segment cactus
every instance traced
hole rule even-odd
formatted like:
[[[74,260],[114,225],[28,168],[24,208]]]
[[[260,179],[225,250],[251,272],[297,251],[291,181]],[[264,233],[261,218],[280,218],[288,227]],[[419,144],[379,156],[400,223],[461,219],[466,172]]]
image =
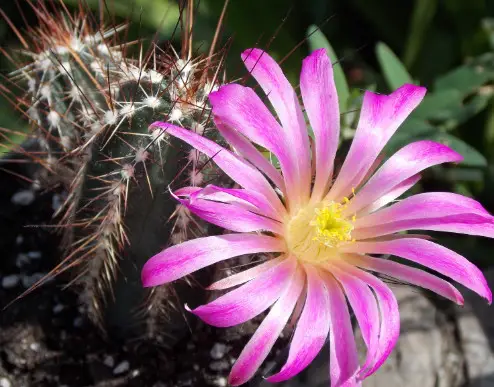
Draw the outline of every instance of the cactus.
[[[26,85],[26,95],[18,99],[33,126],[33,136],[38,140],[41,152],[30,156],[45,168],[37,176],[39,183],[47,187],[62,185],[67,193],[66,200],[56,214],[57,224],[63,232],[64,259],[50,274],[55,275],[67,270],[76,271],[73,280],[91,319],[107,329],[156,336],[157,324],[164,318],[168,320],[167,336],[176,337],[185,324],[171,316],[181,312],[175,288],[165,287],[151,291],[142,288],[139,281],[140,270],[145,260],[170,243],[177,243],[205,232],[205,226],[192,218],[185,208],[178,206],[168,193],[169,186],[175,182],[194,186],[210,183],[217,175],[211,163],[200,155],[157,129],[148,129],[151,122],[167,120],[208,136],[214,136],[209,121],[207,94],[218,85],[219,68],[212,54],[205,58],[191,58],[191,36],[187,36],[182,56],[177,55],[171,46],[164,52],[153,44],[145,56],[140,52],[138,60],[129,58],[127,45],[118,42],[117,36],[126,26],[105,28],[84,12],[72,15],[64,9],[55,12],[40,2],[34,9],[40,25],[29,29],[22,40],[26,49],[20,53],[30,60],[12,73],[12,82]],[[188,286],[178,291],[179,297],[187,297]]]

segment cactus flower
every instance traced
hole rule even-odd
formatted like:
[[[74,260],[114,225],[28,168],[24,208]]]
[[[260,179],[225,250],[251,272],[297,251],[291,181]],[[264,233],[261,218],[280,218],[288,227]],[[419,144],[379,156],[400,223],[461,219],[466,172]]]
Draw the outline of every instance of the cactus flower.
[[[252,88],[230,83],[209,95],[216,126],[234,151],[229,150],[191,131],[164,122],[152,124],[171,136],[178,137],[212,159],[241,188],[227,188],[211,185],[204,187],[184,187],[172,193],[179,202],[197,216],[229,231],[223,235],[200,238],[167,248],[150,259],[142,269],[143,286],[155,286],[173,281],[209,265],[245,254],[261,254],[269,258],[255,266],[214,283],[208,288],[213,290],[235,288],[208,304],[189,310],[209,324],[223,328],[243,323],[270,308],[268,313],[234,364],[228,382],[235,386],[247,382],[259,368],[291,317],[296,322],[287,360],[280,371],[266,379],[272,383],[289,379],[308,366],[329,340],[331,386],[357,386],[383,364],[398,340],[400,320],[397,301],[391,290],[379,277],[383,275],[430,290],[459,304],[464,303],[461,294],[446,278],[463,285],[491,302],[491,292],[481,271],[465,258],[417,233],[399,233],[408,230],[428,230],[494,237],[494,218],[476,201],[453,193],[433,192],[419,194],[395,201],[420,179],[420,172],[435,164],[461,162],[462,156],[445,145],[430,141],[419,141],[407,145],[381,164],[379,155],[392,135],[424,97],[426,88],[406,84],[387,96],[366,91],[353,143],[339,171],[335,170],[334,161],[339,139],[340,113],[331,64],[324,49],[315,51],[303,61],[300,79],[300,93],[313,136],[309,133],[298,96],[275,61],[262,50],[249,49],[241,55],[244,63],[265,93],[276,113],[276,119]],[[367,348],[366,359],[360,365],[350,316],[352,309]],[[279,169],[267,160],[255,145],[267,149],[279,162]],[[414,263],[413,267],[391,260],[388,256],[395,256]]]

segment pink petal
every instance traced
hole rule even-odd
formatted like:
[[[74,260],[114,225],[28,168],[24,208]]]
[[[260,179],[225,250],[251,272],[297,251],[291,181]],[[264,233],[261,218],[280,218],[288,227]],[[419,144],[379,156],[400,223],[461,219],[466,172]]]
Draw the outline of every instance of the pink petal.
[[[170,282],[203,268],[226,259],[246,254],[250,254],[272,252],[279,252],[285,249],[284,242],[279,239],[263,235],[243,234],[229,234],[229,235],[205,237],[185,242],[166,249],[149,259],[144,266],[141,274],[142,282],[145,287],[155,286]]]
[[[359,216],[371,213],[385,206],[398,198],[410,189],[420,180],[421,176],[418,174],[411,177],[398,184],[387,193],[382,196],[371,204],[358,212]]]
[[[235,130],[222,123],[219,119],[214,119],[215,124],[221,134],[234,149],[239,154],[251,163],[262,172],[283,192],[286,190],[283,178],[276,168],[264,156],[242,135]]]
[[[222,203],[207,199],[198,198],[191,197],[191,199],[181,199],[177,196],[174,196],[178,201],[196,215],[208,222],[231,231],[240,232],[269,231],[281,235],[284,233],[283,224],[270,218],[252,212],[234,203]]]
[[[388,276],[392,278],[424,288],[434,292],[460,305],[463,305],[464,300],[460,292],[452,285],[448,282],[436,276],[422,270],[404,265],[387,259],[375,258],[363,255],[358,255],[354,254],[351,258],[354,264],[362,268],[380,273]]]
[[[349,312],[344,294],[336,281],[331,275],[327,275],[325,278],[329,294],[329,315],[330,331],[329,335],[330,351],[330,371],[331,387],[350,386],[357,385],[356,376],[359,369],[359,360]]]
[[[287,361],[280,371],[276,374],[266,379],[270,382],[279,382],[284,381],[296,375],[308,366],[320,351],[327,338],[329,330],[329,296],[326,287],[314,268],[307,266],[306,269],[308,285],[306,302],[295,330],[291,344]]]
[[[237,386],[246,382],[252,377],[270,352],[276,340],[281,333],[294,309],[303,289],[305,281],[303,271],[298,267],[296,271],[286,288],[281,293],[280,298],[272,308],[255,333],[242,351],[232,368],[228,381],[233,386]]]
[[[377,303],[374,295],[367,284],[358,278],[350,275],[336,266],[329,269],[341,285],[348,300],[354,312],[360,328],[365,343],[368,349],[366,361],[362,368],[365,369],[372,367],[375,362],[379,347],[378,343],[379,339],[380,323],[380,317]]]
[[[209,157],[234,181],[244,188],[254,190],[265,196],[275,205],[280,205],[278,197],[267,180],[259,171],[236,156],[229,151],[212,141],[189,130],[177,126],[162,122],[155,122],[150,126],[161,128],[165,133],[179,138]]]
[[[487,299],[490,304],[492,300],[492,295],[484,276],[478,268],[462,256],[442,246],[427,240],[416,238],[403,238],[399,239],[380,242],[357,242],[344,248],[344,251],[355,253],[374,254],[388,254],[407,259],[425,266],[438,272],[454,280],[477,293],[481,296]]]
[[[286,133],[290,148],[287,148],[294,154],[299,170],[299,182],[305,189],[304,193],[307,197],[311,179],[311,172],[309,140],[305,119],[300,106],[297,95],[276,61],[265,52],[255,48],[245,50],[242,54],[242,58],[246,67],[251,74],[257,81],[272,104],[283,127]]]
[[[314,50],[303,62],[300,80],[301,92],[306,112],[308,116],[314,133],[315,143],[315,154],[316,176],[313,189],[312,198],[316,202],[322,199],[331,180],[334,166],[334,160],[339,141],[340,121],[338,98],[333,76],[333,71],[331,63],[325,49]]]
[[[197,194],[197,198],[215,200],[227,203],[235,204],[243,207],[251,211],[281,222],[286,214],[285,210],[282,206],[282,211],[280,214],[278,211],[266,197],[252,190],[240,189],[233,189],[225,188],[213,185],[208,185]]]
[[[274,267],[262,273],[254,279],[222,296],[206,305],[200,306],[190,312],[196,315],[208,324],[219,327],[228,327],[243,323],[253,318],[261,313],[274,303],[280,296],[285,288],[290,285],[296,268],[296,262],[291,259],[286,259]]]
[[[345,196],[349,196],[353,188],[357,188],[390,138],[401,124],[423,99],[426,89],[415,85],[405,84],[390,95],[381,95],[370,92],[365,93],[359,121],[355,137],[339,174],[328,196],[328,200],[338,200]]]
[[[401,149],[392,156],[370,179],[350,202],[347,211],[350,213],[355,213],[387,193],[402,182],[412,177],[423,170],[437,164],[448,162],[458,162],[464,159],[462,156],[445,145],[431,141],[419,141],[410,144]]]
[[[457,194],[436,192],[419,194],[407,198],[393,205],[356,220],[353,235],[357,240],[371,238],[411,229],[422,230],[443,231],[490,237],[494,238],[494,218],[475,200]]]
[[[299,175],[296,147],[288,135],[278,123],[258,96],[252,89],[236,84],[229,84],[210,94],[209,97],[215,117],[220,119],[223,123],[237,130],[253,142],[264,147],[273,153],[279,160],[285,181],[288,200],[296,208],[302,199],[302,190],[308,190],[308,184],[302,187]]]
[[[206,289],[210,290],[222,290],[230,288],[244,283],[253,279],[262,273],[275,266],[279,264],[284,257],[277,257],[279,258],[270,259],[249,269],[243,271],[229,276],[225,278],[215,282]]]
[[[190,196],[194,194],[203,190],[204,189],[203,187],[193,186],[185,186],[187,187],[182,187],[174,191],[173,194],[176,196]]]

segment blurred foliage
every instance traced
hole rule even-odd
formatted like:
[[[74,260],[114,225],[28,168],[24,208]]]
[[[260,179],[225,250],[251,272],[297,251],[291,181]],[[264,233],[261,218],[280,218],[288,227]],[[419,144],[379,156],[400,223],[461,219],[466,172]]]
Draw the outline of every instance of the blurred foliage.
[[[238,54],[246,48],[256,46],[267,48],[276,59],[280,60],[290,80],[296,85],[302,59],[311,49],[326,47],[334,65],[340,104],[348,113],[342,115],[343,140],[352,138],[362,94],[364,89],[387,93],[407,81],[425,85],[429,91],[424,101],[399,130],[386,149],[389,154],[404,144],[417,139],[431,139],[446,143],[463,154],[465,161],[458,167],[445,166],[435,168],[425,175],[421,184],[424,190],[445,189],[476,197],[493,212],[494,204],[494,0],[406,0],[398,2],[390,0],[294,0],[288,3],[282,0],[238,0],[230,2],[222,30],[221,46],[228,45],[227,78],[233,80],[246,74]],[[179,9],[178,2],[171,0],[107,0],[106,14],[118,21],[132,21],[128,40],[146,38],[145,45],[156,35],[159,42],[171,39],[177,43],[181,27],[176,25]],[[195,49],[202,51],[208,50],[225,0],[202,0],[196,9],[194,37]],[[2,100],[0,126],[20,130],[27,124]],[[19,46],[9,28],[0,22],[0,41],[3,47],[11,48]],[[24,22],[14,2],[6,2],[1,7],[20,29]],[[84,5],[97,11],[100,0],[82,0]],[[0,62],[5,74],[11,67],[5,57]],[[81,0],[65,0],[68,5],[75,8]],[[25,6],[27,22],[32,19]]]

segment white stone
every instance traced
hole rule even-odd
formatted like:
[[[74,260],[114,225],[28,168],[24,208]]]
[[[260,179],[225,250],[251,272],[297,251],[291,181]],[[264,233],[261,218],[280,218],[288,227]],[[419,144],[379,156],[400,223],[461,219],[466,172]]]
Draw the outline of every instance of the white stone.
[[[113,368],[115,365],[115,361],[113,357],[114,356],[108,355],[106,356],[105,357],[103,363],[104,365],[110,368]]]
[[[11,198],[12,203],[19,205],[26,206],[30,205],[34,200],[35,199],[35,195],[33,191],[29,190],[23,190],[16,192]]]
[[[225,377],[221,377],[219,378],[215,381],[215,384],[220,387],[224,387],[227,386],[227,379]]]
[[[37,351],[35,352],[39,351],[40,347],[41,347],[39,343],[35,342],[34,342],[32,343],[31,343],[29,347],[32,351]]]
[[[488,387],[494,385],[494,356],[491,343],[494,337],[494,309],[488,305],[486,301],[470,291],[462,287],[461,291],[465,299],[465,305],[461,307],[457,307],[457,319],[459,335],[466,362],[466,368],[469,379],[469,386],[474,387]],[[494,283],[494,270],[491,269],[485,273],[486,278],[492,290]]]
[[[63,202],[62,196],[58,194],[54,194],[52,197],[52,209],[53,211],[57,211],[61,206]]]
[[[210,363],[209,368],[214,371],[222,371],[226,370],[230,368],[229,362],[225,360],[220,360],[222,361],[215,361]]]
[[[77,328],[79,328],[83,326],[83,318],[80,316],[76,317],[73,321],[73,326]]]
[[[31,251],[27,253],[27,256],[31,259],[40,259],[42,257],[42,253],[39,251]]]
[[[1,377],[0,380],[0,387],[11,387],[12,385],[12,384],[9,379],[5,377]]]
[[[26,254],[20,253],[19,253],[16,258],[16,267],[20,268],[24,266],[25,265],[30,263],[30,259]]]
[[[216,360],[218,360],[224,357],[224,356],[228,351],[228,346],[222,343],[215,343],[210,352],[211,357]]]
[[[52,310],[54,314],[57,314],[64,310],[64,305],[63,305],[59,303],[60,304],[55,305]]]
[[[14,288],[18,284],[20,279],[18,275],[14,274],[6,276],[5,275],[2,279],[2,287],[5,289],[9,289]]]
[[[29,288],[41,280],[45,277],[45,274],[41,273],[34,273],[34,274],[30,276],[28,275],[24,275],[21,280],[22,281],[22,285],[26,288]]]
[[[122,361],[114,368],[113,373],[115,375],[123,374],[124,373],[128,371],[130,367],[130,365],[128,361]]]

